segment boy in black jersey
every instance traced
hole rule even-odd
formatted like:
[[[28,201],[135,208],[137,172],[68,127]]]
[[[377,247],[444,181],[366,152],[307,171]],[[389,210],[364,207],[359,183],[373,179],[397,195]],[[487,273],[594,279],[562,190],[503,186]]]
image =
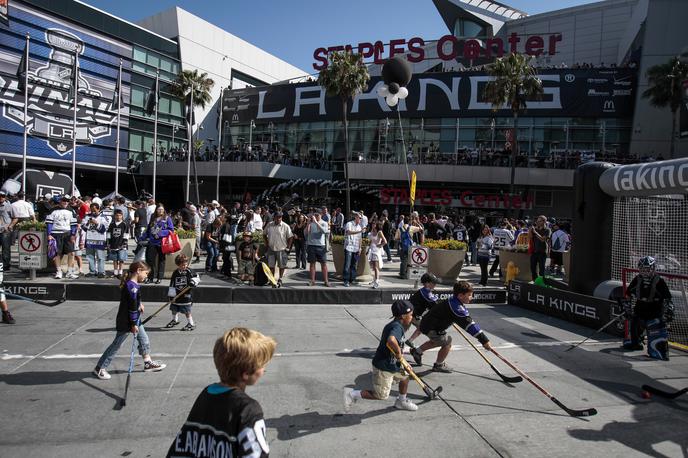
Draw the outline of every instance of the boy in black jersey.
[[[129,224],[124,220],[124,216],[121,209],[114,210],[114,219],[110,224],[107,230],[106,235],[108,254],[107,260],[113,261],[113,276],[119,278],[123,275],[123,267],[128,257]]]
[[[421,334],[420,328],[420,324],[422,316],[425,312],[433,307],[437,302],[438,298],[433,292],[436,286],[439,281],[435,275],[431,273],[425,273],[421,278],[422,287],[412,295],[409,300],[414,306],[412,324],[417,328],[406,342],[411,348],[414,348],[413,341],[416,338]]]
[[[189,259],[185,254],[181,254],[175,257],[175,263],[178,268],[172,274],[168,291],[168,295],[171,300],[183,291],[187,287],[196,287],[200,282],[199,276],[188,267],[189,263]],[[172,328],[179,324],[179,313],[183,313],[189,322],[182,329],[182,331],[193,331],[196,327],[191,313],[192,303],[192,292],[189,290],[170,304],[170,308],[173,318],[166,326],[166,328]]]
[[[253,457],[268,458],[269,448],[265,435],[266,428],[261,405],[244,392],[247,386],[256,384],[264,372],[266,366],[273,356],[276,345],[274,339],[252,330],[237,327],[226,332],[214,343],[213,358],[221,381],[205,388],[197,398],[187,419],[168,450],[167,457],[206,457],[210,456]]]
[[[473,321],[465,305],[472,301],[473,289],[471,284],[465,281],[459,281],[454,284],[452,297],[447,300],[440,301],[421,319],[420,331],[430,339],[417,349],[412,349],[411,353],[417,365],[421,365],[423,352],[431,348],[441,346],[432,370],[436,372],[451,372],[450,368],[446,365],[445,360],[451,349],[451,336],[447,335],[446,331],[453,323],[458,325],[478,340],[487,351],[491,349],[490,341],[478,324]]]

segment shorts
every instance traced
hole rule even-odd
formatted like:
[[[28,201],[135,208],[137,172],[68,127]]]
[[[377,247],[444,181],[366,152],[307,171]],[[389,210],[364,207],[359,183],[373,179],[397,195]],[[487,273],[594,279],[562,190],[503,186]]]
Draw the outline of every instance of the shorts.
[[[327,261],[326,250],[325,246],[308,245],[306,250],[307,254],[307,260],[309,263],[313,263],[317,262],[324,263]]]
[[[242,275],[245,274],[253,276],[255,272],[255,267],[256,265],[254,261],[239,259],[238,262],[238,275]]]
[[[117,261],[126,262],[128,257],[128,253],[127,249],[121,249],[119,250],[112,250],[108,253],[107,258],[107,260],[112,261]]]
[[[426,335],[430,341],[436,344],[441,346],[450,345],[453,339],[444,331],[440,331],[430,330]]]
[[[55,240],[56,244],[56,256],[60,256],[69,254],[74,252],[74,244],[71,238],[72,236],[70,232],[62,233],[51,234]]]
[[[280,251],[276,251],[268,250],[266,254],[267,258],[267,263],[270,268],[274,268],[276,263],[277,263],[280,268],[287,268],[287,262],[288,256],[285,250]]]
[[[550,255],[551,263],[555,265],[561,266],[563,263],[563,252],[561,252],[551,251]]]
[[[373,385],[373,392],[377,399],[383,400],[388,398],[393,384],[407,379],[409,377],[401,372],[389,372],[373,367],[373,373],[372,377]]]
[[[189,304],[170,304],[170,311],[173,313],[178,313],[189,314],[191,313],[192,303],[187,303]]]

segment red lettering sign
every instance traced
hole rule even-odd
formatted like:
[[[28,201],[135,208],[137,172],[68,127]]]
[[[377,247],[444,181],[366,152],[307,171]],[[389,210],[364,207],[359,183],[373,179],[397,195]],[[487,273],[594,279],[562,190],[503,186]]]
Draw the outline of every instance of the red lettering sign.
[[[429,206],[434,207],[439,206],[486,209],[492,210],[497,209],[528,209],[532,208],[533,198],[531,194],[527,194],[525,202],[520,195],[499,194],[477,194],[469,190],[463,191],[458,194],[458,199],[454,199],[454,195],[451,190],[443,189],[418,189],[416,193],[416,200],[414,204],[417,206]],[[407,188],[380,188],[380,205],[409,205],[409,197]]]

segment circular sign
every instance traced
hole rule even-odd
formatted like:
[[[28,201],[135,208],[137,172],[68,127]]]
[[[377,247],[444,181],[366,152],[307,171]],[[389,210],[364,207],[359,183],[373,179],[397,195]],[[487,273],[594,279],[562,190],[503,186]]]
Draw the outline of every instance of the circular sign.
[[[427,261],[428,257],[428,252],[426,248],[422,247],[414,247],[411,253],[411,260],[413,264],[421,266],[425,265]]]
[[[36,234],[28,233],[23,235],[20,239],[20,246],[23,251],[31,253],[39,250],[41,245],[41,239]]]

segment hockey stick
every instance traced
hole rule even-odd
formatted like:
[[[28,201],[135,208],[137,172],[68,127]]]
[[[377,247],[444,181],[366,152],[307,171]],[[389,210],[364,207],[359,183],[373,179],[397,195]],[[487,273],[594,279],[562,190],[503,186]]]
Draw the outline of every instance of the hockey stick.
[[[642,389],[651,393],[657,395],[661,397],[670,399],[674,399],[688,392],[688,387],[674,392],[665,391],[649,385],[642,385]]]
[[[494,354],[518,373],[552,401],[567,413],[573,417],[592,416],[597,414],[597,410],[593,408],[579,410],[571,409],[567,407],[532,379],[526,374],[500,354],[493,348],[491,350]]]
[[[55,301],[46,301],[35,299],[30,298],[12,293],[5,292],[6,296],[25,301],[31,302],[50,307],[56,306],[66,301],[66,290],[63,290],[63,294],[62,297]]]
[[[410,366],[408,362],[403,358],[397,358],[404,369],[420,386],[428,398],[428,400],[436,399],[443,389],[442,386],[438,386],[436,389],[433,389],[418,376],[413,370]],[[396,355],[393,348],[387,342],[387,347],[392,354]]]
[[[624,315],[618,315],[611,320],[603,326],[595,331],[586,338],[580,342],[572,345],[564,351],[567,352],[579,346],[607,328],[609,326],[619,320],[619,318],[623,316]]]
[[[516,383],[520,382],[524,379],[521,376],[511,377],[503,375],[475,345],[455,323],[451,323],[456,330],[476,351],[492,369],[504,382],[509,383]]]
[[[120,399],[119,406],[122,407],[126,406],[126,401],[128,393],[130,382],[131,375],[133,370],[135,346],[137,338],[137,334],[135,332],[133,335],[133,339],[131,351],[130,361],[125,387],[124,395],[122,399]]]
[[[264,262],[260,262],[262,269],[268,280],[273,286],[274,287],[278,287],[278,283],[268,265]]]
[[[189,290],[192,287],[188,286],[185,288],[178,294],[173,298],[164,304],[151,315],[144,320],[141,324],[142,325],[146,324],[149,321],[154,317],[161,311],[166,307],[172,303]]]

